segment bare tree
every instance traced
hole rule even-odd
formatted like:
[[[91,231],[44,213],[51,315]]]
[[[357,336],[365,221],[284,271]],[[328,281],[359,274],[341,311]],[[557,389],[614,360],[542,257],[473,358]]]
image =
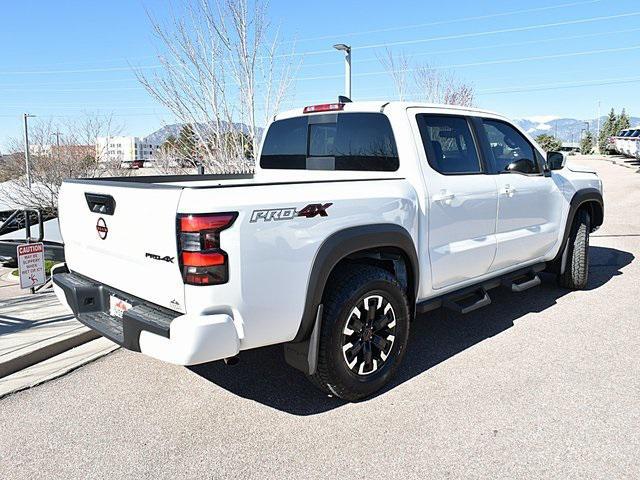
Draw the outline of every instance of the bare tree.
[[[410,72],[410,60],[403,51],[398,54],[394,54],[392,50],[388,47],[381,52],[376,52],[377,59],[381,62],[385,69],[392,77],[398,98],[401,101],[406,100],[407,90],[409,86],[407,80],[408,73]]]
[[[167,23],[162,24],[150,15],[154,31],[165,53],[159,56],[160,68],[152,74],[146,74],[139,69],[136,73],[139,81],[155,99],[170,110],[180,122],[192,128],[198,141],[198,163],[204,164],[209,171],[227,173],[253,169],[253,158],[247,158],[247,153],[258,152],[261,129],[279,108],[285,94],[290,89],[294,65],[292,52],[280,53],[277,31],[272,34],[266,13],[266,3],[261,0],[185,0],[180,9],[181,14],[174,14]]]
[[[121,172],[119,163],[110,162],[102,157],[102,152],[96,152],[96,137],[116,135],[121,127],[115,125],[111,116],[104,116],[85,113],[82,117],[62,123],[56,123],[51,119],[37,119],[29,126],[31,164],[31,189],[26,178],[23,138],[14,138],[9,141],[9,148],[13,153],[3,167],[9,180],[0,185],[0,201],[20,207],[39,209],[50,215],[54,215],[57,209],[58,193],[63,180],[78,177],[94,177],[127,174],[126,170]]]
[[[378,55],[378,59],[392,78],[400,101],[408,98],[433,103],[466,106],[473,106],[474,100],[474,90],[473,86],[460,80],[453,71],[443,71],[437,67],[433,67],[428,64],[412,67],[410,60],[404,53],[395,53],[388,49]]]
[[[468,107],[473,106],[474,98],[474,90],[472,86],[459,80],[453,72],[449,71],[441,71],[427,65],[416,68],[413,72],[414,85],[416,90],[416,99],[432,103],[466,106]]]

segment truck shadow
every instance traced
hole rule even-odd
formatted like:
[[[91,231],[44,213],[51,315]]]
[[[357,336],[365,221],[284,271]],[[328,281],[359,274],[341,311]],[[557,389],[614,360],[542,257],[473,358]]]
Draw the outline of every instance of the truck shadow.
[[[522,294],[512,293],[505,289],[491,290],[492,304],[484,308],[466,315],[461,315],[442,309],[420,316],[412,325],[411,338],[405,359],[394,381],[375,396],[382,394],[480,342],[512,327],[515,321],[529,313],[543,311],[555,305],[556,301],[570,291],[558,288],[552,275],[543,274],[543,284]],[[272,346],[241,352],[239,364],[228,368],[222,361],[189,367],[196,374],[235,394],[291,414],[303,416],[317,414],[340,407],[347,402],[322,394],[302,374],[285,363],[281,346]],[[590,253],[590,276],[588,290],[596,290],[614,277],[623,274],[620,270],[634,260],[633,254],[616,249],[592,246]]]

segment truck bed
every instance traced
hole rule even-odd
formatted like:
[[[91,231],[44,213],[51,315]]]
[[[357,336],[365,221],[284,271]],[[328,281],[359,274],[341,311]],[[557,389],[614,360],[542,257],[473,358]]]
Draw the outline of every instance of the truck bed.
[[[219,188],[243,186],[257,186],[320,183],[334,183],[354,181],[399,179],[404,178],[393,172],[330,171],[280,170],[273,170],[268,172],[262,171],[257,174],[241,174],[167,175],[83,178],[65,180],[66,183],[107,186],[145,188]]]

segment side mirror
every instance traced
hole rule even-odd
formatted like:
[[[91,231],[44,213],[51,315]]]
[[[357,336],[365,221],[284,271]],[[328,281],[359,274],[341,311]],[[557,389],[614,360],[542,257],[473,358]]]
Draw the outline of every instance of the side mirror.
[[[536,166],[532,160],[528,159],[520,159],[511,163],[506,167],[506,171],[513,172],[517,172],[527,174],[536,173]]]
[[[564,154],[560,152],[547,152],[547,165],[550,170],[559,170],[565,167],[566,159]]]

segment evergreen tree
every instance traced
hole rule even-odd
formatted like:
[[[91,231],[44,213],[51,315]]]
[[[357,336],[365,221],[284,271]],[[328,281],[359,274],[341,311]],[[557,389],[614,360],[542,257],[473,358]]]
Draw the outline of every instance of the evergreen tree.
[[[161,146],[160,148],[165,152],[173,152],[177,145],[177,140],[175,136],[173,135],[169,135],[165,140]]]
[[[580,146],[580,152],[583,154],[590,154],[593,152],[594,144],[594,140],[593,135],[590,131],[586,131],[585,136],[581,139]]]
[[[630,119],[628,115],[626,113],[625,109],[623,109],[615,124],[615,132],[616,134],[621,131],[621,130],[630,128]]]
[[[562,146],[562,142],[558,139],[552,135],[545,134],[541,134],[536,137],[536,142],[547,152],[555,151],[559,151]]]
[[[197,159],[197,138],[193,126],[189,124],[187,124],[182,127],[177,140],[177,148],[183,158],[184,159],[194,163]]]
[[[607,147],[608,139],[616,134],[616,126],[618,118],[615,113],[613,108],[612,108],[600,131],[598,141],[599,153],[606,153]]]

